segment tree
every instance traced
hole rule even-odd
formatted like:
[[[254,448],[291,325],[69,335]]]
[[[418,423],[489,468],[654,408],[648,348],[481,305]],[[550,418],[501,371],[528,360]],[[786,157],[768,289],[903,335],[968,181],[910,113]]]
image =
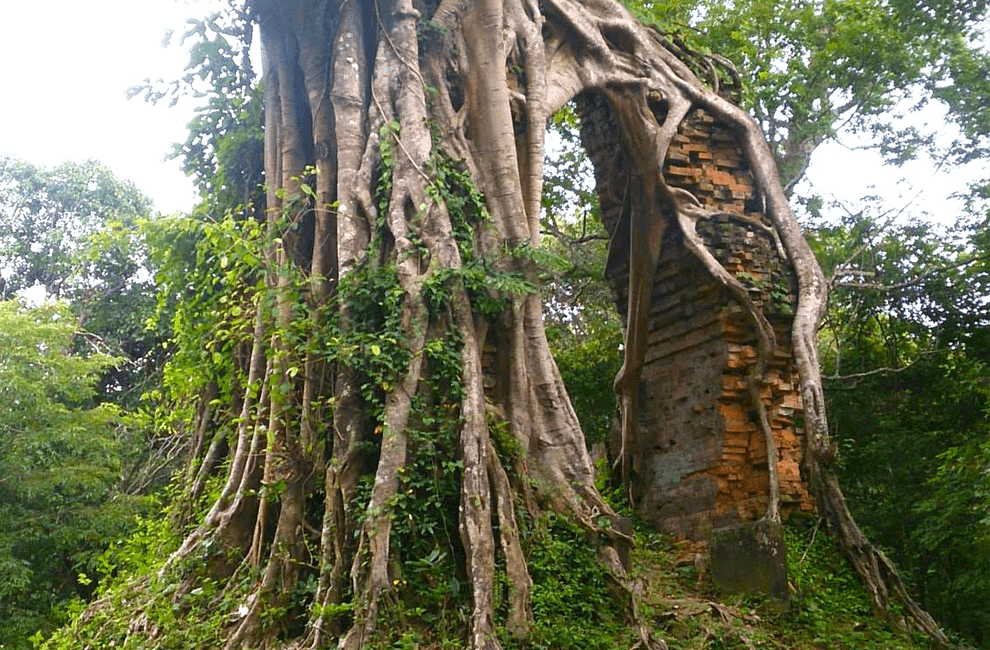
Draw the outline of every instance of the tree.
[[[5,407],[0,413],[0,569],[5,577],[0,586],[0,637],[8,650],[33,647],[28,638],[40,628],[46,631],[62,622],[60,610],[70,598],[89,595],[94,587],[87,576],[97,576],[97,557],[110,541],[125,535],[143,500],[115,493],[121,479],[120,441],[127,423],[121,411],[109,405],[93,405],[94,387],[101,372],[119,360],[106,355],[73,353],[78,328],[67,306],[55,302],[31,309],[12,299],[0,302],[0,398]]]
[[[135,404],[162,360],[156,359],[154,349],[165,333],[149,331],[145,324],[155,310],[155,294],[140,225],[151,216],[151,203],[132,183],[120,180],[107,168],[94,160],[83,163],[66,162],[50,170],[10,158],[0,158],[0,297],[8,300],[24,290],[42,291],[46,298],[69,301],[80,325],[99,340],[109,354],[126,356],[130,362],[107,368],[98,391],[105,399]]]
[[[823,368],[833,433],[841,449],[839,472],[854,512],[875,541],[889,550],[926,609],[964,637],[984,647],[988,637],[986,600],[975,596],[987,588],[988,550],[985,520],[988,505],[985,479],[988,399],[986,376],[988,352],[986,301],[988,296],[987,253],[975,231],[947,233],[926,224],[899,226],[855,214],[839,225],[819,227],[812,232],[813,245],[832,280],[830,307],[822,329]]]
[[[228,579],[231,609],[222,611],[222,641],[229,648],[275,645],[280,639],[313,648],[337,639],[342,649],[365,647],[396,597],[417,598],[402,588],[406,579],[434,588],[420,568],[446,560],[445,567],[469,596],[467,647],[481,650],[525,637],[532,624],[530,577],[519,524],[551,512],[574,521],[601,543],[600,554],[617,582],[624,585],[618,549],[631,542],[596,489],[584,439],[548,347],[537,285],[544,132],[548,117],[582,92],[600,96],[621,128],[621,152],[639,172],[627,218],[629,239],[615,238],[612,254],[628,256],[631,272],[624,362],[616,382],[626,426],[644,354],[650,278],[664,230],[679,227],[698,259],[750,308],[765,358],[773,352],[773,332],[745,298],[746,290],[720,266],[699,240],[694,224],[711,216],[689,192],[668,186],[661,172],[667,147],[689,110],[700,106],[737,132],[770,220],[795,268],[799,291],[793,338],[802,379],[810,477],[819,501],[882,609],[899,596],[917,623],[938,638],[934,623],[910,601],[886,560],[871,547],[849,516],[833,473],[814,338],[825,301],[825,281],[794,220],[759,125],[717,90],[726,70],[639,23],[614,0],[383,2],[258,2],[247,7],[260,28],[264,65],[266,206],[236,225],[251,237],[216,256],[223,280],[246,279],[229,298],[222,338],[231,347],[209,349],[224,375],[201,383],[229,386],[225,400],[205,392],[196,431],[214,429],[228,449],[224,463],[211,454],[225,445],[197,447],[196,466],[221,469],[221,483],[203,520],[193,528],[161,572],[179,579],[178,592],[190,595]],[[150,609],[137,614],[127,634],[154,636],[157,626]],[[486,393],[486,370],[498,369],[501,381]],[[645,625],[638,625],[644,645],[657,646]]]

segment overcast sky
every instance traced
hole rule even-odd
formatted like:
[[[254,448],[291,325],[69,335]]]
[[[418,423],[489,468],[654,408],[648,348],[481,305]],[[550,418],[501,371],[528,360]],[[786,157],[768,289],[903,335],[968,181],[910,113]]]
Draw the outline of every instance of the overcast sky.
[[[4,96],[0,104],[0,153],[50,167],[67,160],[82,161],[92,158],[107,164],[117,176],[132,181],[153,200],[157,209],[164,213],[190,209],[196,197],[193,185],[180,169],[177,161],[163,162],[173,143],[185,139],[185,125],[191,117],[190,106],[152,106],[138,98],[126,100],[126,91],[147,77],[172,79],[180,76],[189,57],[175,44],[167,50],[161,44],[167,28],[181,32],[186,18],[203,13],[197,1],[174,0],[46,0],[42,2],[6,2],[0,14],[0,57],[4,70]]]
[[[4,96],[0,103],[0,152],[50,167],[66,160],[82,161],[91,158],[104,162],[120,177],[133,181],[163,213],[189,210],[195,201],[195,188],[179,169],[178,161],[164,162],[174,143],[185,139],[185,126],[192,114],[191,102],[174,107],[148,105],[139,98],[126,100],[126,90],[147,77],[173,79],[181,75],[188,57],[175,38],[169,50],[162,47],[163,36],[169,28],[181,35],[186,18],[207,14],[211,0],[46,0],[42,3],[6,2],[0,16],[0,57],[5,71]],[[930,189],[922,202],[939,220],[950,221],[956,210],[945,203],[947,195],[959,187],[960,174],[937,173],[930,165],[917,164],[910,168],[910,184],[898,183],[901,172],[882,169],[877,158],[832,144],[817,151],[808,175],[817,191],[851,202],[877,184],[875,191],[895,202],[898,196],[910,197],[922,186]],[[937,113],[928,128],[939,128]]]

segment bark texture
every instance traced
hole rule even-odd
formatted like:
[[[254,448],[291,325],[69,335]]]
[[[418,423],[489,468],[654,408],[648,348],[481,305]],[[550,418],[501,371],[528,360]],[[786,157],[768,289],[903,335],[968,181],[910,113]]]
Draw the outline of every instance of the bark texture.
[[[631,412],[644,355],[650,284],[664,230],[680,227],[690,248],[750,311],[758,327],[762,359],[773,353],[773,332],[737,281],[718,264],[695,232],[695,223],[710,216],[690,193],[667,184],[661,171],[669,143],[691,108],[700,107],[736,129],[778,237],[798,276],[799,294],[793,337],[802,379],[808,445],[808,475],[822,510],[845,544],[881,610],[899,598],[920,627],[942,640],[936,625],[910,601],[884,557],[869,544],[849,515],[833,475],[816,350],[816,329],[825,304],[825,281],[787,205],[768,147],[751,117],[719,93],[719,73],[710,61],[683,51],[655,30],[644,28],[616,0],[256,0],[252,9],[260,25],[265,69],[267,222],[273,237],[265,259],[273,305],[259,310],[222,492],[205,518],[170,561],[171,567],[217,539],[228,552],[214,572],[227,575],[247,569],[257,576],[227,635],[227,647],[363,648],[402,581],[397,513],[409,483],[406,472],[430,444],[421,432],[448,425],[454,433],[449,455],[459,488],[451,552],[463,566],[471,601],[466,645],[475,650],[499,649],[495,617],[516,637],[525,637],[532,617],[528,601],[530,579],[518,532],[519,506],[561,512],[604,541],[600,556],[622,580],[616,547],[631,541],[610,524],[615,515],[596,490],[585,442],[546,342],[530,250],[538,247],[544,135],[548,116],[582,93],[601,93],[622,130],[621,147],[638,172],[623,239],[612,241],[612,256],[627,256],[630,268],[626,357],[615,385],[623,416],[623,440],[635,437]],[[326,348],[368,330],[393,332],[395,367],[385,376]],[[380,320],[371,326],[350,282],[373,272],[394,277]],[[287,597],[304,577],[316,574],[314,602],[295,612]],[[500,383],[485,392],[485,343],[494,348]],[[220,442],[207,445],[205,424],[197,445],[210,468],[219,465]],[[496,575],[504,571],[509,604],[495,611]],[[457,342],[453,375],[437,350]],[[382,356],[380,343],[368,343],[356,355]],[[329,342],[323,325],[332,319],[339,337]],[[478,270],[504,282],[479,282]],[[203,408],[204,418],[221,418],[216,409]],[[757,375],[751,390],[760,410]],[[290,612],[273,623],[270,611]],[[633,460],[622,454],[623,476]],[[775,498],[767,517],[778,517]]]

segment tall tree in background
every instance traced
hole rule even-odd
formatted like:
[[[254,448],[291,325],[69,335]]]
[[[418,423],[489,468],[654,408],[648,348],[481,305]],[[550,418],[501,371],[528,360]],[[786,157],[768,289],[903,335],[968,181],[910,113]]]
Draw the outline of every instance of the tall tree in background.
[[[823,509],[881,608],[900,597],[919,625],[940,639],[933,622],[913,605],[882,555],[876,553],[851,519],[833,475],[815,343],[817,324],[825,304],[824,279],[792,216],[758,123],[717,91],[729,72],[641,24],[613,0],[386,2],[280,2],[257,0],[246,11],[260,24],[264,57],[266,206],[240,227],[248,244],[217,251],[217,287],[249,279],[217,302],[228,306],[225,333],[235,344],[208,352],[237,364],[236,373],[203,384],[199,431],[228,431],[214,442],[195,446],[190,475],[219,468],[224,479],[206,515],[170,560],[167,570],[181,570],[199,557],[208,575],[186,574],[184,590],[202,580],[248,576],[242,604],[227,619],[226,647],[254,646],[287,636],[310,648],[337,637],[342,648],[361,648],[375,630],[379,615],[415,562],[433,562],[446,547],[470,594],[469,648],[496,648],[496,581],[506,582],[508,595],[501,627],[523,639],[531,623],[528,564],[519,539],[519,518],[555,510],[602,539],[605,562],[621,577],[615,548],[628,542],[595,487],[585,442],[547,345],[536,284],[545,125],[549,116],[581,92],[601,93],[622,128],[622,152],[640,172],[628,240],[613,243],[632,260],[631,295],[642,296],[665,228],[680,228],[706,266],[732,289],[745,293],[696,240],[695,223],[710,216],[688,192],[667,186],[661,172],[668,144],[690,109],[701,107],[737,131],[770,218],[796,270],[800,289],[793,338],[802,380],[811,478]],[[632,311],[618,393],[630,400],[645,352],[640,311]],[[490,342],[504,382],[486,396],[483,357]],[[310,579],[316,582],[311,599],[293,600]],[[425,519],[412,514],[424,498],[432,501]],[[762,328],[766,355],[773,335]]]
[[[132,183],[121,180],[98,162],[65,163],[49,169],[5,157],[0,159],[0,297],[0,396],[4,405],[0,424],[0,560],[6,579],[0,593],[0,638],[7,648],[29,648],[31,633],[49,630],[64,620],[71,600],[91,596],[96,588],[100,554],[117,539],[133,530],[135,514],[146,510],[148,490],[160,486],[176,468],[182,437],[171,431],[157,437],[144,419],[123,409],[137,409],[142,393],[158,382],[164,355],[159,343],[167,337],[162,329],[149,330],[145,322],[155,314],[156,298],[142,225],[150,218],[151,204]]]
[[[151,203],[132,183],[118,179],[108,168],[93,160],[82,163],[67,162],[50,169],[6,157],[0,159],[0,298],[9,299],[28,289],[42,297],[69,302],[80,326],[106,353],[127,358],[127,362],[107,370],[97,390],[103,399],[135,405],[162,361],[153,350],[164,337],[164,333],[147,330],[146,322],[155,310],[155,290],[139,225],[151,216]]]

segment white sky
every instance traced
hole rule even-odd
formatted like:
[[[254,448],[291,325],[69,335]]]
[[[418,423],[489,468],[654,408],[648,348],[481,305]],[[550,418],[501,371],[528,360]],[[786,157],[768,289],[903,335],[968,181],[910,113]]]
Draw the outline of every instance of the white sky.
[[[965,191],[970,183],[990,178],[990,160],[976,161],[964,167],[940,167],[933,161],[924,157],[906,163],[900,168],[885,164],[878,153],[844,146],[856,144],[854,138],[839,134],[842,142],[830,141],[818,147],[814,153],[805,178],[796,186],[796,192],[806,195],[816,193],[827,200],[834,199],[842,202],[855,212],[861,198],[870,195],[882,197],[885,210],[902,211],[898,221],[920,220],[931,221],[947,226],[953,225],[964,209],[963,198],[953,195]],[[934,104],[907,121],[922,132],[942,134],[936,140],[942,145],[948,145],[957,131],[955,126],[946,122],[944,108]]]
[[[92,158],[103,162],[120,178],[133,181],[141,191],[153,198],[156,208],[163,213],[191,209],[196,196],[192,182],[181,171],[178,161],[163,162],[174,142],[185,140],[185,125],[191,117],[190,106],[149,105],[139,98],[127,101],[125,91],[147,77],[171,79],[180,76],[189,57],[175,44],[167,50],[160,46],[167,27],[181,34],[186,17],[200,15],[199,2],[180,0],[46,0],[42,2],[6,2],[0,15],[0,57],[4,70],[4,93],[0,103],[0,153],[50,167],[67,160],[82,161]]]
[[[173,143],[185,139],[185,126],[192,114],[190,101],[174,107],[148,105],[139,98],[127,101],[125,91],[146,77],[172,79],[181,75],[188,58],[175,37],[169,50],[160,45],[167,28],[181,35],[186,18],[205,15],[211,0],[47,0],[43,3],[6,2],[0,17],[0,60],[5,64],[4,95],[0,102],[0,152],[50,167],[67,160],[100,159],[119,177],[133,181],[163,213],[189,210],[197,198],[191,181],[181,172],[178,161],[164,162]],[[862,151],[852,152],[834,144],[819,148],[808,175],[816,191],[851,203],[864,193],[879,193],[893,201],[900,195],[910,196],[923,185],[930,189],[919,204],[941,222],[951,223],[958,208],[946,202],[946,196],[960,188],[960,173],[938,173],[922,162],[909,169],[913,190],[897,182],[902,173],[883,168],[876,157]],[[939,128],[937,114],[930,128]]]

